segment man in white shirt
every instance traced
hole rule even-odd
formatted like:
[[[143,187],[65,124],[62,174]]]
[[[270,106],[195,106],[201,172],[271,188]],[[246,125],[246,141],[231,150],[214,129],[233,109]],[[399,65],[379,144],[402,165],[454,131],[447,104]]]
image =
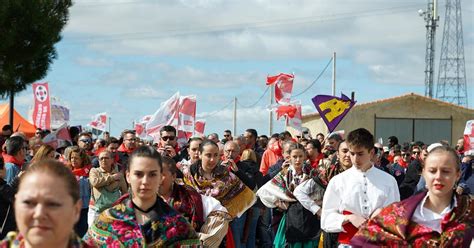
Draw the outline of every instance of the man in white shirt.
[[[372,134],[364,128],[360,128],[349,133],[346,140],[349,146],[350,155],[353,166],[330,180],[323,198],[321,222],[321,227],[324,231],[332,233],[339,233],[338,241],[344,247],[348,247],[347,245],[352,237],[357,231],[358,227],[363,223],[377,210],[400,200],[399,192],[396,181],[392,176],[374,167],[370,159],[374,156],[374,139]]]

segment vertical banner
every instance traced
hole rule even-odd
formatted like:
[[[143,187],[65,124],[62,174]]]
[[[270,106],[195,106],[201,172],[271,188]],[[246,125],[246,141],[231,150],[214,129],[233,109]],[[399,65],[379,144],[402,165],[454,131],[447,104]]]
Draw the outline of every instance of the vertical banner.
[[[50,99],[48,83],[46,82],[44,83],[33,83],[34,104],[33,117],[33,124],[38,128],[51,130],[51,126]]]
[[[189,96],[184,96],[180,97],[179,115],[178,122],[178,142],[181,146],[187,143],[188,139],[192,137],[194,132],[195,123],[196,107],[196,95],[191,95]]]
[[[196,120],[195,122],[194,135],[196,136],[203,137],[204,135],[205,128],[206,122],[205,120]]]

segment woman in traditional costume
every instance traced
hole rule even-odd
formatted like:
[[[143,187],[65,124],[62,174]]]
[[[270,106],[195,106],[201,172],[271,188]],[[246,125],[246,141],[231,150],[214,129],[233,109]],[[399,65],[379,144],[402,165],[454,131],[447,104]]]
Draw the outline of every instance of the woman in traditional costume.
[[[290,164],[288,167],[283,167],[281,171],[261,188],[257,191],[257,195],[263,203],[270,208],[277,208],[284,212],[284,214],[281,220],[275,237],[274,244],[275,248],[286,247],[317,247],[319,239],[319,221],[318,217],[303,207],[293,194],[296,187],[312,177],[310,174],[311,170],[311,165],[306,162],[306,152],[304,147],[299,144],[293,144],[289,146]]]
[[[255,203],[256,197],[253,191],[246,186],[239,178],[220,163],[219,147],[215,142],[208,140],[201,143],[199,155],[200,159],[191,166],[189,172],[184,174],[184,182],[195,189],[200,194],[213,197],[216,199],[225,207],[232,218],[239,217]],[[226,242],[230,242],[228,238]]]
[[[352,239],[350,244],[354,247],[377,247],[381,246],[398,247],[469,247],[474,236],[474,201],[468,196],[456,195],[455,186],[460,177],[460,165],[458,156],[455,150],[444,145],[431,150],[425,161],[422,174],[426,182],[427,190],[415,195],[400,202],[394,203],[382,209],[379,214],[372,218],[360,228],[356,235]]]
[[[114,206],[102,212],[90,227],[84,239],[89,244],[101,247],[179,247],[182,245],[196,246],[200,244],[196,233],[189,222],[181,215],[162,200],[157,194],[162,180],[162,165],[161,156],[156,150],[149,146],[141,146],[132,153],[129,159],[129,165],[126,171],[126,179],[129,184],[131,189],[131,193],[123,196],[118,200]]]
[[[174,160],[168,157],[163,157],[163,180],[159,192],[160,196],[172,207],[186,218],[191,224],[197,233],[202,243],[205,247],[218,247],[227,233],[229,222],[232,219],[225,208],[221,205],[219,201],[212,197],[201,195],[193,188],[187,185],[176,182],[177,173],[178,169]]]

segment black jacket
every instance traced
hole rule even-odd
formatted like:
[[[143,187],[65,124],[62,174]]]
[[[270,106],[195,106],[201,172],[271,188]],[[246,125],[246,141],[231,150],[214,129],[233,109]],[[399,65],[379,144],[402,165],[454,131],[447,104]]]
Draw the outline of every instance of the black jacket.
[[[18,179],[16,179],[12,182],[13,187],[7,184],[4,180],[0,178],[0,229],[5,220],[5,224],[4,228],[0,234],[0,239],[4,238],[8,232],[16,230],[16,225],[13,208],[14,197],[16,189],[18,183]],[[8,216],[7,214],[8,211]]]
[[[420,161],[418,160],[413,160],[409,165],[406,172],[405,176],[402,182],[399,187],[400,195],[400,200],[403,200],[411,196],[415,193],[416,187],[420,179],[420,175],[422,170],[422,166]]]

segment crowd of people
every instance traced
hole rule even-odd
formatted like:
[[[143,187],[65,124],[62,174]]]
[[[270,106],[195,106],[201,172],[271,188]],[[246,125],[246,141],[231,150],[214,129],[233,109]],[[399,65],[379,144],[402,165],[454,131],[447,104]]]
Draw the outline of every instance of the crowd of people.
[[[420,141],[400,144],[396,136],[389,137],[387,146],[374,142],[374,136],[364,128],[353,130],[344,137],[339,133],[293,136],[287,131],[269,136],[258,134],[256,130],[249,128],[241,135],[233,135],[230,130],[224,130],[222,140],[216,132],[203,137],[192,137],[185,145],[179,146],[175,127],[165,126],[161,129],[158,143],[139,139],[133,130],[124,130],[119,137],[113,137],[107,132],[96,138],[89,132],[70,130],[72,142],[66,142],[54,148],[41,141],[49,131],[38,129],[34,137],[29,138],[5,124],[0,139],[2,150],[0,158],[0,231],[0,247],[281,247],[469,247],[474,237],[474,178],[472,174],[474,154],[465,154],[462,139],[453,148],[445,141],[428,145]]]

